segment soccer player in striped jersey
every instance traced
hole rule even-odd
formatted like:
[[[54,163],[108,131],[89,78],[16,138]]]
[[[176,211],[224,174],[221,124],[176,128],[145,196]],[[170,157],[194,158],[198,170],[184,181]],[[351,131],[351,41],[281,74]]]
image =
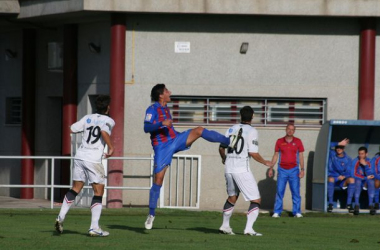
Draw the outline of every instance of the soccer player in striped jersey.
[[[242,135],[238,139],[235,148],[228,148],[226,153],[227,146],[222,144],[220,145],[219,152],[222,159],[222,163],[225,164],[225,170],[226,186],[228,197],[223,208],[223,223],[219,230],[221,233],[226,234],[234,235],[234,234],[230,225],[230,219],[234,210],[234,206],[241,191],[245,200],[250,202],[247,214],[247,220],[244,232],[245,235],[256,236],[262,236],[262,234],[255,232],[253,228],[253,225],[258,216],[261,199],[258,187],[255,179],[250,169],[249,162],[249,158],[251,157],[257,161],[269,167],[272,167],[271,161],[264,160],[258,151],[258,134],[256,129],[251,126],[251,122],[254,112],[250,106],[245,106],[240,110],[241,118],[241,123],[233,126],[227,130],[226,135],[228,137],[237,133]]]
[[[71,126],[72,133],[78,133],[83,132],[82,142],[76,153],[74,161],[73,178],[73,186],[66,194],[59,214],[56,220],[55,227],[59,233],[63,233],[63,224],[66,215],[79,192],[81,191],[87,179],[92,186],[94,193],[91,205],[91,225],[88,232],[90,236],[108,236],[109,232],[102,230],[99,225],[99,221],[102,209],[102,198],[104,193],[105,177],[105,173],[104,168],[101,162],[102,157],[108,158],[114,153],[114,148],[110,138],[111,132],[115,124],[114,120],[108,116],[110,108],[110,97],[107,95],[99,95],[96,99],[95,105],[98,113],[87,115]],[[104,155],[104,149],[106,143],[108,147],[108,153]]]
[[[154,103],[147,108],[144,123],[144,129],[145,133],[150,133],[150,137],[154,152],[154,182],[150,190],[149,203],[149,214],[144,225],[146,229],[151,229],[155,218],[155,211],[161,188],[167,168],[171,165],[172,157],[176,152],[187,150],[191,147],[192,143],[201,137],[207,141],[221,143],[233,147],[237,137],[236,135],[231,139],[222,135],[217,132],[208,130],[202,127],[191,129],[181,133],[177,132],[174,128],[171,114],[169,109],[166,104],[171,101],[171,92],[167,89],[165,85],[161,83],[154,86],[151,91],[151,98]]]

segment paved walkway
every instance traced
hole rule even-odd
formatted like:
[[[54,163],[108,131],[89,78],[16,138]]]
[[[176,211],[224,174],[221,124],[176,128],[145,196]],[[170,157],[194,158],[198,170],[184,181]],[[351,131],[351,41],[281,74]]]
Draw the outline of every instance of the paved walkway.
[[[49,200],[39,199],[20,199],[11,197],[1,196],[0,197],[0,208],[50,208],[50,202]],[[58,204],[54,204],[54,208],[58,206]]]

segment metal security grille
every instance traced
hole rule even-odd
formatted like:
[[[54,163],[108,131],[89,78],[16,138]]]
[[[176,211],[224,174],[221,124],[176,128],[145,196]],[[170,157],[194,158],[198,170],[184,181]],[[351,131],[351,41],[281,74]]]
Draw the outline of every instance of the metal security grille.
[[[300,126],[320,127],[326,121],[326,99],[316,99],[294,98],[290,99],[282,98],[235,98],[209,97],[171,96],[172,102],[167,105],[171,108],[174,123],[181,125],[214,125],[212,126],[236,124],[240,119],[240,115],[239,110],[245,106],[251,106],[255,112],[255,116],[252,122],[255,126],[282,126],[290,122]]]
[[[21,97],[9,97],[7,98],[6,99],[6,124],[21,124],[22,110],[22,101]]]

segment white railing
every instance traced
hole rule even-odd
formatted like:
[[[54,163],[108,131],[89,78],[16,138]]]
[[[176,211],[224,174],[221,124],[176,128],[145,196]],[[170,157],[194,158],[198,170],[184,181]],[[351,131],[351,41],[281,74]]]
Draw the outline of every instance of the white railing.
[[[173,155],[173,163],[176,163],[175,169],[169,168],[169,177],[165,178],[164,186],[166,182],[168,186],[168,192],[165,192],[165,187],[161,188],[160,207],[183,208],[199,208],[200,190],[201,166],[201,156],[191,155]],[[0,184],[0,187],[17,188],[45,188],[47,191],[50,187],[50,196],[51,202],[49,207],[54,208],[54,190],[61,188],[72,188],[72,169],[74,157],[62,156],[0,156],[0,159],[20,160],[25,159],[32,159],[47,160],[46,168],[50,168],[50,184],[48,184],[48,171],[46,171],[45,178],[45,185],[39,185],[35,184],[31,185],[11,184]],[[130,161],[134,160],[143,161],[149,161],[149,175],[143,177],[150,178],[149,186],[108,186],[106,181],[105,189],[134,190],[150,190],[150,188],[153,183],[153,157],[112,157],[107,160],[123,160]],[[55,160],[70,160],[70,185],[57,185],[54,180],[55,174]],[[179,176],[181,170],[183,174],[182,181],[182,186],[179,181],[180,177],[177,177],[174,188],[176,197],[176,204],[172,205],[172,186],[173,188],[172,172],[176,172],[176,175]],[[168,205],[165,204],[164,199],[166,193],[169,193],[169,201]],[[92,187],[86,185],[83,189],[92,189]],[[182,195],[181,198],[178,190],[182,190]],[[182,205],[179,204],[178,200],[182,200]],[[179,164],[182,160],[182,170]],[[185,174],[190,170],[190,176]],[[186,197],[187,191],[189,191],[188,197]],[[186,162],[189,161],[189,166]],[[193,166],[197,163],[196,167]],[[196,178],[193,178],[194,174]],[[79,200],[82,197],[81,194]]]
[[[173,157],[171,166],[168,170],[160,193],[160,207],[170,208],[199,209],[200,201],[201,179],[201,155],[174,155]],[[165,197],[169,197],[166,200]]]

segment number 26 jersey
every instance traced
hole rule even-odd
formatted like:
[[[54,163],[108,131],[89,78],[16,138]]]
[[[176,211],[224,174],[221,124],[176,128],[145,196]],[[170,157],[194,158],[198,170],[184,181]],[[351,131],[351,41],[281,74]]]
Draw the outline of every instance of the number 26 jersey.
[[[242,129],[242,137],[237,143],[236,149],[232,150],[233,149],[228,149],[227,156],[225,164],[225,173],[239,173],[250,172],[249,161],[249,157],[250,159],[249,153],[258,153],[259,148],[258,145],[258,134],[256,129],[251,126],[247,124],[236,124],[229,129],[224,136],[228,137],[232,135],[236,135],[241,127]]]
[[[77,122],[71,125],[71,131],[74,133],[83,132],[81,144],[76,153],[75,158],[86,161],[96,163],[101,163],[102,156],[104,151],[105,143],[101,135],[101,131],[106,131],[110,136],[115,123],[113,119],[106,115],[98,114],[91,114],[85,116]]]

